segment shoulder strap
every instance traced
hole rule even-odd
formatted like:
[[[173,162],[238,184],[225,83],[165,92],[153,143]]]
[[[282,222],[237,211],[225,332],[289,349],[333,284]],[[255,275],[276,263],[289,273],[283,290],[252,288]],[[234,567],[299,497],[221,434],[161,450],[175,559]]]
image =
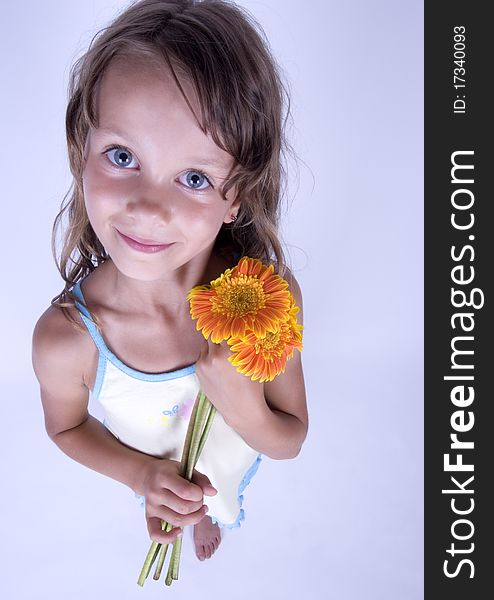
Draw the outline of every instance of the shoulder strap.
[[[89,312],[86,307],[85,300],[82,293],[81,285],[81,281],[79,281],[73,286],[72,291],[79,301],[78,303],[76,300],[76,307],[79,312],[84,323],[97,347],[106,355],[108,351],[108,349]]]

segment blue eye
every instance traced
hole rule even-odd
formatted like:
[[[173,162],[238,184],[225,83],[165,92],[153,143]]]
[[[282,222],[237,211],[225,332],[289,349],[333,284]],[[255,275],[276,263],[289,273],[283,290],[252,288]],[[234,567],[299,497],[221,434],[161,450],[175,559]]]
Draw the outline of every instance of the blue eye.
[[[132,153],[124,147],[119,146],[115,146],[105,151],[104,153],[108,158],[113,166],[118,167],[126,167],[132,163],[133,157]]]
[[[209,187],[213,188],[213,187],[205,173],[199,169],[191,169],[179,177],[179,181],[190,189],[202,191]],[[126,169],[126,167],[131,167],[134,160],[133,154],[126,148],[122,146],[114,146],[102,153],[108,157],[108,159],[113,167]],[[182,181],[184,177],[186,181]]]
[[[181,178],[185,177],[185,185],[191,189],[196,190],[204,190],[208,188],[208,187],[212,187],[205,173],[200,170],[193,169],[188,171],[178,179],[183,183]]]

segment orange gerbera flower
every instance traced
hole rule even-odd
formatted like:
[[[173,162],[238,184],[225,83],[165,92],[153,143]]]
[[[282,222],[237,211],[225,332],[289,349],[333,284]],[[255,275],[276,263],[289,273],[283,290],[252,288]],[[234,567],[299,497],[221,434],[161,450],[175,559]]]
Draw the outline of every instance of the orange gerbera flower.
[[[288,316],[288,321],[293,334],[293,338],[296,342],[301,344],[302,340],[302,334],[303,326],[298,323],[296,316],[301,309],[296,305],[294,296],[290,292],[290,297],[291,303]]]
[[[301,333],[302,327],[296,320],[290,319],[284,322],[278,321],[275,332],[267,332],[261,339],[250,330],[243,338],[231,338],[227,341],[233,353],[228,359],[237,369],[241,373],[261,382],[270,381],[285,370],[287,360],[291,358],[295,349],[302,350],[302,337]]]
[[[287,282],[274,272],[273,265],[265,266],[260,260],[243,257],[234,269],[228,269],[208,286],[195,286],[186,297],[190,302],[190,312],[193,319],[197,319],[196,329],[201,331],[207,340],[211,334],[211,341],[218,343],[231,337],[242,338],[249,329],[258,337],[263,337],[268,333],[277,331],[277,321],[285,321],[291,306],[290,294]]]

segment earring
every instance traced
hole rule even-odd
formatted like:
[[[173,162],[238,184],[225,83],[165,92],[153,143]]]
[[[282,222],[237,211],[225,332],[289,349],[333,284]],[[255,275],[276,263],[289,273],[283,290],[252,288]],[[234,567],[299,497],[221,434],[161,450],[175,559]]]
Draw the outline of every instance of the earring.
[[[236,215],[232,215],[231,222],[232,223],[233,223],[237,220],[238,216]]]

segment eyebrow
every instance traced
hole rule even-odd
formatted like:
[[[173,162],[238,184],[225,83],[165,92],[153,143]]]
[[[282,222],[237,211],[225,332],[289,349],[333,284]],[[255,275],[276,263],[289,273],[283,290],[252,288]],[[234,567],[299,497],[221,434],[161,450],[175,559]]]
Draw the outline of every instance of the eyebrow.
[[[132,137],[126,133],[115,128],[99,127],[95,129],[96,134],[97,133],[102,132],[102,133],[106,133],[119,136],[120,137],[129,139],[130,141],[134,143],[135,141]]]
[[[195,157],[197,158],[192,158],[189,162],[194,165],[228,170],[228,166],[220,162],[215,161],[210,158],[204,157]],[[127,139],[134,144],[136,143],[134,139],[129,135],[124,132],[114,128],[103,127],[99,127],[94,131],[101,132],[106,134],[117,135],[123,139]]]

